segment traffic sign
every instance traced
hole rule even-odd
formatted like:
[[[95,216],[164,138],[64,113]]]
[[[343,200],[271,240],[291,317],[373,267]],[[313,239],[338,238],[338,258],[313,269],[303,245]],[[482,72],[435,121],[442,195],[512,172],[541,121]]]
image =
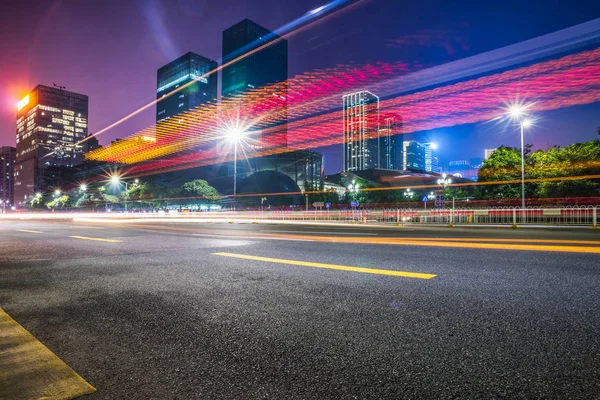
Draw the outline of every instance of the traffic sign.
[[[435,199],[435,206],[438,207],[444,207],[445,205],[445,196],[443,195],[437,195]]]
[[[325,208],[329,209],[331,207],[331,203],[330,202],[326,202],[328,203],[325,203]]]
[[[352,201],[351,204],[352,207],[357,207],[359,206],[359,202],[357,201]]]
[[[428,196],[426,195],[424,195],[421,200],[423,202],[427,202],[428,200]]]

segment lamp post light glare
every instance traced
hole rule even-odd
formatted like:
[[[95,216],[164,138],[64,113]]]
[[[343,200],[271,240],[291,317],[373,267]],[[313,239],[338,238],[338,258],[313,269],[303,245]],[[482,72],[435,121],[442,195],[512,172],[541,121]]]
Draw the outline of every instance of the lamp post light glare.
[[[54,195],[57,197],[61,195],[61,192],[58,188],[56,191],[55,189]]]
[[[525,208],[525,195],[524,172],[524,130],[532,126],[533,122],[527,115],[527,109],[532,105],[526,105],[514,104],[509,107],[509,114],[510,118],[518,122],[520,128],[521,150],[521,189],[522,205],[521,209],[524,210]]]
[[[351,184],[348,187],[348,191],[351,193],[356,193],[359,191],[360,187],[360,185],[355,182],[357,181],[353,180]]]
[[[85,184],[81,184],[80,187],[80,191],[85,192],[86,192],[87,188],[87,185]]]
[[[412,199],[412,197],[414,193],[410,188],[407,188],[405,192],[404,191],[404,196],[408,198],[408,199]]]
[[[442,178],[438,179],[437,183],[444,189],[449,185],[453,182],[452,181],[451,178],[447,178],[447,174],[446,176],[445,172],[442,176]]]

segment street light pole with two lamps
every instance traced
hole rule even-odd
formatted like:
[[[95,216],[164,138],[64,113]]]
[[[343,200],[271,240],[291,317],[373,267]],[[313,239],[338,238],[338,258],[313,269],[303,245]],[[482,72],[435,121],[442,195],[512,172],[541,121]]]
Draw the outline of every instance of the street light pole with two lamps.
[[[447,177],[448,176],[444,173],[442,176],[442,178],[438,179],[437,183],[442,187],[442,191],[445,196],[445,190],[452,182],[451,178]],[[454,196],[453,194],[452,201],[452,206],[450,222],[449,226],[451,227],[455,226],[453,224],[454,204]]]
[[[525,208],[525,195],[524,172],[524,130],[532,125],[532,121],[527,117],[525,112],[528,106],[514,105],[509,108],[510,117],[518,122],[520,126],[521,155],[521,184],[522,210],[526,209]]]
[[[120,177],[117,175],[113,175],[111,178],[111,183],[116,185],[120,184]],[[128,190],[128,183],[127,181],[123,181],[123,182],[125,186],[125,192],[129,191]],[[125,199],[125,212],[129,211],[128,210],[127,202]],[[134,181],[134,185],[139,183],[139,179],[135,179]]]

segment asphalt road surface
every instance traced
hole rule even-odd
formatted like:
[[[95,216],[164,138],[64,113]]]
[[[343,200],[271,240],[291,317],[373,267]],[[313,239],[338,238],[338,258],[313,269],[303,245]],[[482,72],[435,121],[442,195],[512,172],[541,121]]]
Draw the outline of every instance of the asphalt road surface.
[[[144,222],[0,221],[0,307],[98,390],[89,399],[600,399],[600,232],[588,230],[467,229],[394,227],[390,228],[284,225]]]

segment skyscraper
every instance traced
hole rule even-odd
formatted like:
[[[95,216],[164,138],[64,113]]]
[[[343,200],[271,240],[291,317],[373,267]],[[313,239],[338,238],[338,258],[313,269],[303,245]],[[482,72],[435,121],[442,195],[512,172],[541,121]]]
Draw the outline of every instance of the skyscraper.
[[[256,128],[263,129],[277,127],[270,135],[262,134],[254,139],[262,142],[266,145],[281,147],[287,145],[287,133],[286,129],[287,117],[287,88],[286,84],[288,77],[288,41],[250,20],[246,19],[223,31],[222,52],[223,65],[222,74],[222,98],[227,99],[237,95],[242,95],[251,90],[278,83],[278,92],[271,95],[278,97],[280,104],[277,113],[277,122],[256,126]],[[244,96],[240,96],[238,106],[243,108],[244,102]]]
[[[224,97],[234,94],[243,93],[251,89],[279,82],[285,82],[288,77],[288,42],[274,33],[250,20],[246,19],[223,31],[222,52],[224,68],[222,74],[222,93]],[[266,46],[255,52],[260,46]],[[242,56],[239,60],[231,62]],[[268,46],[264,45],[274,42]]]
[[[403,169],[408,169],[421,171],[425,171],[425,149],[424,145],[416,141],[409,141],[404,143],[403,154],[404,164]]]
[[[14,205],[14,169],[16,149],[13,147],[5,146],[0,148],[0,210],[4,206],[10,206]]]
[[[398,124],[394,115],[381,115],[379,121],[379,151],[378,168],[385,169],[400,169],[402,164],[401,159],[403,137],[396,132]]]
[[[365,90],[343,96],[343,123],[344,145],[344,171],[356,171],[374,168],[379,168],[381,153],[380,149],[379,126],[379,97]]]
[[[182,56],[158,69],[157,74],[157,99],[161,101],[157,102],[156,119],[157,124],[200,105],[217,102],[217,73],[214,72],[207,76],[203,76],[217,68],[217,62],[189,51]],[[190,85],[171,96],[167,96],[186,84]]]
[[[85,143],[79,145],[75,144],[87,136],[88,132],[88,96],[64,90],[64,88],[38,85],[18,103],[17,114],[16,157],[14,191],[14,201],[16,206],[22,206],[26,204],[33,194],[40,187],[43,171],[49,166],[62,166],[71,167],[81,163],[84,159]]]
[[[425,152],[424,157],[425,155],[425,166],[424,170],[427,172],[432,172],[436,173],[439,172],[439,162],[437,150],[437,144],[431,142],[429,143],[425,143],[423,144]]]

